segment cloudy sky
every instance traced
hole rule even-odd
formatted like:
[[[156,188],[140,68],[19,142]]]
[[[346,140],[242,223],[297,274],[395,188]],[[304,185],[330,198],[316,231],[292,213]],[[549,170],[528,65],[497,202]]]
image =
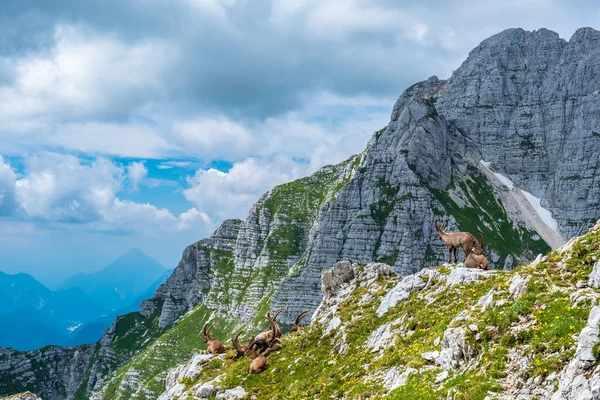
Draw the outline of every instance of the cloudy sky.
[[[175,266],[185,246],[211,233],[223,218],[244,217],[253,201],[272,186],[310,173],[323,165],[335,163],[363,149],[372,132],[386,125],[395,98],[408,86],[433,74],[446,79],[480,40],[509,27],[553,29],[568,39],[578,26],[599,26],[600,8],[592,1],[524,0],[471,1],[313,0],[54,0],[3,0],[0,15],[0,257],[0,270],[7,272],[25,271],[52,285],[73,272],[97,270],[132,247],[138,247],[168,267]]]

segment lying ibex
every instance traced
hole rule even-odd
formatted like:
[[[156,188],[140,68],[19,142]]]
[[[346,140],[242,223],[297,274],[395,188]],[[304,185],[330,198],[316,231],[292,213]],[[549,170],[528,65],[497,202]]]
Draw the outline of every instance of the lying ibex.
[[[240,335],[240,334],[244,332],[242,331],[235,335],[232,335],[231,342],[232,340],[232,347],[236,350],[236,354],[234,358],[233,357],[234,360],[249,354],[249,346],[245,345],[241,345],[238,340]]]
[[[250,365],[248,373],[259,373],[265,370],[268,366],[268,362],[266,358],[263,354],[259,354],[255,348],[254,349],[255,344],[255,340],[251,340],[248,351],[252,358],[253,359]]]
[[[302,327],[300,323],[303,318],[310,313],[307,311],[302,311],[297,317],[294,324],[291,329],[292,332],[299,331]]]
[[[489,270],[489,264],[488,260],[485,255],[483,255],[484,250],[483,248],[484,240],[482,235],[480,234],[481,241],[478,247],[472,248],[470,253],[466,258],[464,262],[464,266],[471,268],[479,268],[483,270]]]
[[[260,347],[261,351],[265,350],[267,346],[267,341],[273,337],[277,338],[281,336],[281,332],[278,325],[276,321],[277,316],[282,312],[286,310],[285,308],[281,308],[275,312],[273,317],[270,316],[270,312],[266,314],[268,318],[273,320],[275,324],[275,330],[270,329],[266,331],[260,333],[254,337],[253,341]]]
[[[264,349],[263,355],[266,356],[271,353],[279,350],[282,348],[282,344],[280,340],[276,335],[276,331],[279,329],[277,324],[274,319],[268,315],[263,318],[267,319],[272,329],[275,334],[271,336],[271,337],[267,342],[267,347],[265,351]]]
[[[203,328],[203,342],[208,344],[207,349],[202,353],[207,354],[209,353],[214,355],[223,353],[226,351],[224,346],[220,340],[212,338],[210,334],[210,330],[212,329],[214,325],[208,327],[208,323],[206,323]]]
[[[277,341],[281,346],[281,343],[277,337],[276,339],[276,325],[270,317],[264,316],[269,322],[271,330],[266,340],[264,339],[257,340],[256,337],[249,343],[248,347],[248,351],[253,359],[250,365],[248,373],[259,373],[265,370],[268,366],[268,362],[266,358],[267,354],[274,350],[269,351],[262,354],[259,353],[255,347],[260,347],[259,343],[264,341],[267,348],[267,350],[274,346],[277,347]]]
[[[457,249],[462,248],[465,253],[465,257],[469,255],[473,246],[480,249],[480,245],[473,235],[467,232],[462,232],[446,233],[444,229],[447,220],[443,221],[441,227],[439,227],[436,219],[435,223],[435,227],[438,235],[448,248],[449,256],[448,262],[452,263],[452,253],[454,256],[454,262],[457,263]]]

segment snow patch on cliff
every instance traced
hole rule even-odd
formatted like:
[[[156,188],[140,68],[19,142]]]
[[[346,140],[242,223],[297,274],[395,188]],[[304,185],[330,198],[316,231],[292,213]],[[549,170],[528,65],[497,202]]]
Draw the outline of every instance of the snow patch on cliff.
[[[548,210],[541,206],[541,200],[530,193],[526,191],[521,189],[521,191],[525,197],[540,217],[545,224],[550,228],[558,235],[558,224],[556,220],[552,217],[552,213]]]

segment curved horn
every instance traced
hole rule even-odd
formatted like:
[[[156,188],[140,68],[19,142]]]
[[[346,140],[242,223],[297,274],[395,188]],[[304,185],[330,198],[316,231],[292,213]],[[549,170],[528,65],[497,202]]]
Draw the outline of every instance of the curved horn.
[[[206,334],[208,337],[208,338],[212,340],[213,339],[211,335],[210,334],[211,329],[214,327],[214,323],[213,325],[209,325],[211,326],[207,329]]]
[[[437,220],[434,220],[434,224],[436,231],[439,231],[440,229],[438,225],[438,224]]]
[[[238,340],[239,336],[245,331],[241,331],[235,335],[232,336],[232,344],[235,346],[238,342]]]
[[[287,310],[285,308],[281,308],[277,310],[272,318],[273,320],[274,321],[275,321],[278,315],[283,312]]]
[[[481,238],[480,247],[483,252],[484,246],[484,240],[482,235],[480,232],[480,240]]]
[[[206,333],[206,329],[208,325],[208,323],[205,323],[202,330],[203,335],[204,335],[208,334]]]
[[[269,345],[271,344],[269,343],[276,339],[276,333],[277,331],[276,324],[273,319],[267,318],[265,315],[265,317],[269,322],[270,327],[272,332],[270,339],[271,340],[268,340]]]
[[[445,219],[442,223],[440,230],[444,230],[445,227],[447,222],[447,219]]]
[[[303,318],[310,312],[306,311],[303,311],[298,315],[296,319],[295,324],[298,325]]]

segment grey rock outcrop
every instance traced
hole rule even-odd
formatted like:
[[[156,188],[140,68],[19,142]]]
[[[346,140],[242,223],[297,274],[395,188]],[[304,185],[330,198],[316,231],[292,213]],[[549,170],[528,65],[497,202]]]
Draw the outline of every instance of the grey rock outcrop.
[[[83,376],[94,352],[94,345],[87,345],[71,348],[49,347],[29,352],[22,352],[4,348],[0,348],[0,382],[1,394],[8,394],[13,393],[21,388],[34,388],[39,396],[45,399],[66,399],[72,397],[83,380]]]
[[[558,391],[552,396],[552,400],[590,400],[599,398],[600,394],[600,370],[597,366],[597,359],[593,351],[594,347],[600,342],[599,330],[600,318],[600,307],[596,306],[590,312],[587,326],[583,329],[579,335],[576,353],[573,358],[560,374]]]

